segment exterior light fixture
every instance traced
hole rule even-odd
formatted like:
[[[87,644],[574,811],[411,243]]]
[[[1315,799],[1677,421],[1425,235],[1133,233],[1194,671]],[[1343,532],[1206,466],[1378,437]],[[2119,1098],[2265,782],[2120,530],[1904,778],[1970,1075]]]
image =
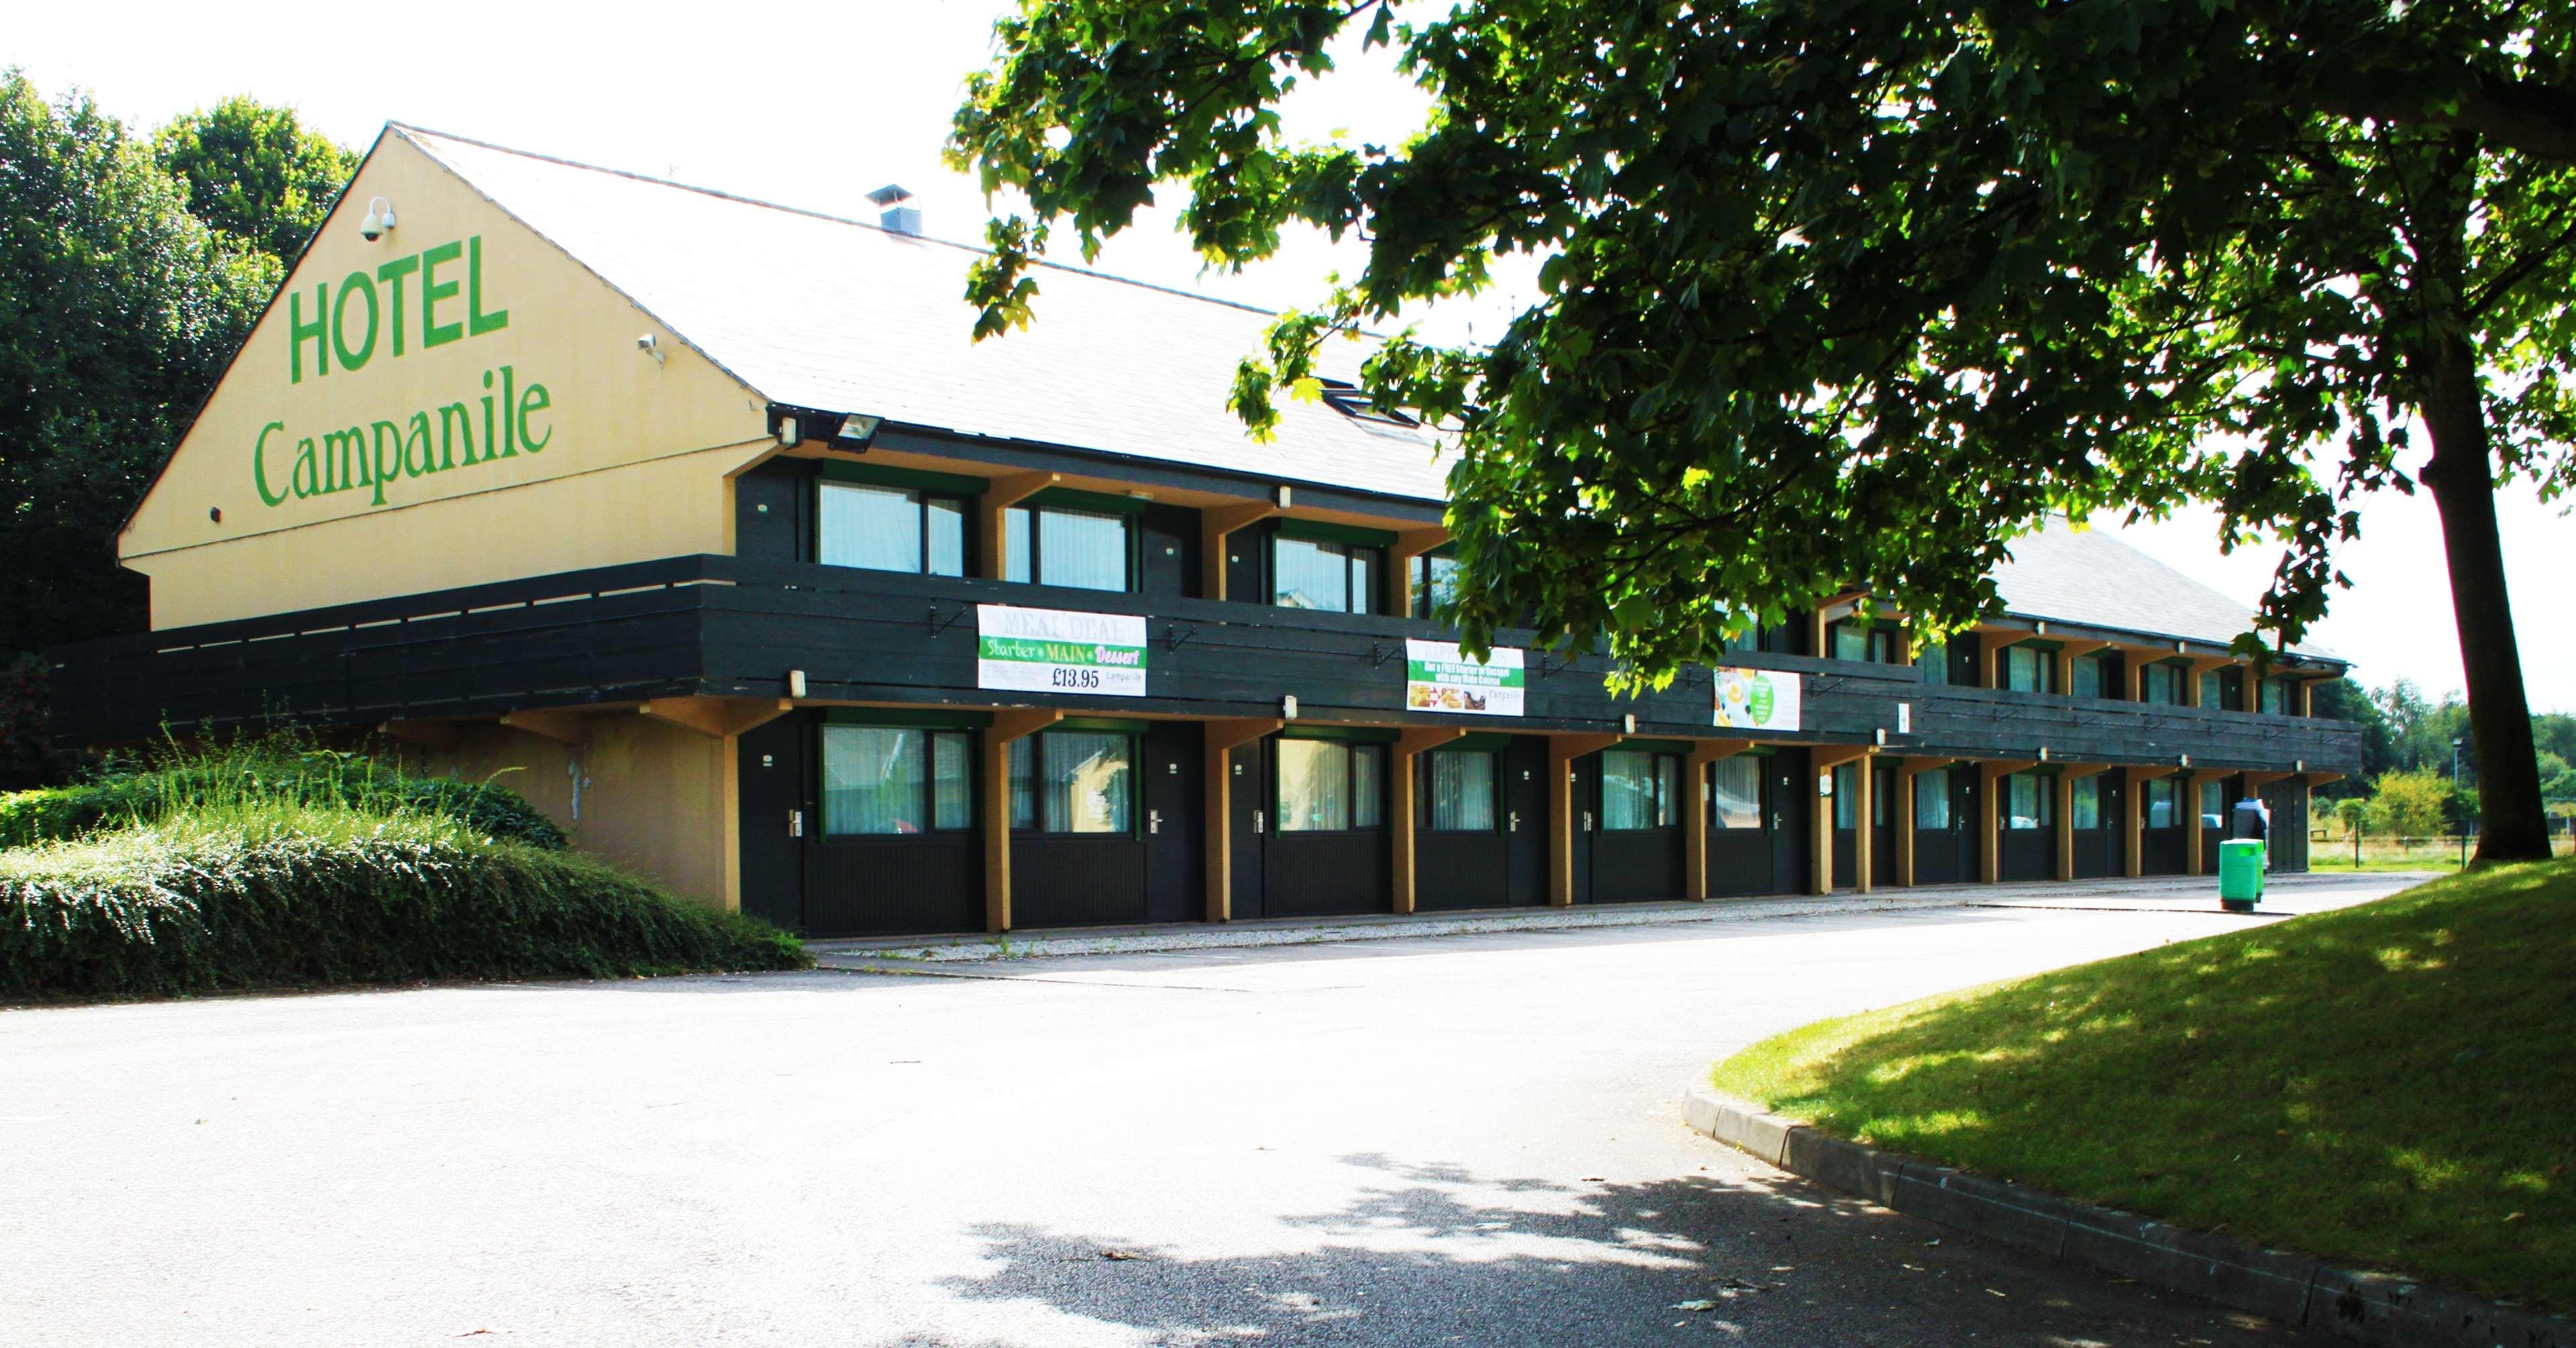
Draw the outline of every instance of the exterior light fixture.
[[[2187,769],[2191,766],[2190,755],[2186,754],[2179,755],[2178,767]]]
[[[802,699],[807,695],[806,672],[800,669],[792,669],[787,672],[786,680],[788,695],[792,698]]]
[[[1285,484],[1274,487],[1274,503],[1280,510],[1286,510],[1293,507],[1293,493],[1291,487]]]
[[[1886,746],[1888,733],[1884,727],[1874,729],[1875,744],[1879,746]]]
[[[792,415],[779,417],[776,430],[776,438],[781,445],[792,447],[802,442],[802,430],[799,418]]]
[[[1284,695],[1281,704],[1283,719],[1296,719],[1298,714],[1298,700],[1295,695]]]
[[[655,360],[658,366],[666,364],[666,355],[659,347],[657,334],[647,332],[636,337],[636,347]]]
[[[2038,751],[2038,758],[2040,762],[2045,763],[2050,760],[2050,751],[2048,746],[2042,745]]]
[[[884,417],[873,415],[856,414],[843,417],[834,435],[834,448],[865,453],[882,426]]]
[[[1623,721],[1623,727],[1624,733],[1633,735],[1636,731],[1638,721],[1634,713],[1624,714]]]
[[[365,240],[373,242],[394,229],[396,222],[395,213],[389,201],[379,196],[371,198],[368,213],[360,223],[360,233]]]

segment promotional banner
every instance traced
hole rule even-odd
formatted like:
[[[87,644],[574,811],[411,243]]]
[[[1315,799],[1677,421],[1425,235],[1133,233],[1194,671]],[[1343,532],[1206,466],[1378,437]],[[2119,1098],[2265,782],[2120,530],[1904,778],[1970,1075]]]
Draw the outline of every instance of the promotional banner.
[[[1140,697],[1146,694],[1147,637],[1145,617],[987,605],[978,605],[978,684],[980,688]]]
[[[1407,709],[1512,716],[1524,715],[1526,676],[1521,648],[1495,647],[1483,664],[1466,658],[1455,643],[1407,639]]]
[[[1800,675],[1790,672],[1721,666],[1714,670],[1714,724],[1718,726],[1793,731],[1800,729]]]

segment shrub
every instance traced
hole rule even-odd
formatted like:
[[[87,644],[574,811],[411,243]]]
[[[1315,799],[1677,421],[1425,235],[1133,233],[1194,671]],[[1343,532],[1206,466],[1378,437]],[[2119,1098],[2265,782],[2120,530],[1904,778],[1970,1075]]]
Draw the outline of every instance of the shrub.
[[[402,774],[365,755],[327,750],[280,737],[210,750],[179,750],[158,765],[114,770],[86,784],[0,796],[0,848],[79,838],[104,828],[153,823],[200,808],[262,802],[343,806],[373,814],[415,814],[453,820],[484,836],[556,851],[568,846],[562,829],[515,793],[497,785]]]
[[[0,997],[15,999],[173,994],[217,989],[466,978],[585,977],[804,967],[811,963],[798,941],[754,919],[687,904],[648,882],[581,854],[480,837],[454,819],[272,804],[203,808],[164,821],[0,854]]]

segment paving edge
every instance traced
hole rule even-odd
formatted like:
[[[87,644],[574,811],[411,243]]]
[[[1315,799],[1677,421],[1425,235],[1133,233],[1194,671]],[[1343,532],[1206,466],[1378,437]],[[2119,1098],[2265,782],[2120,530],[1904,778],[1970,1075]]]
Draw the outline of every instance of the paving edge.
[[[2435,1344],[2445,1348],[2576,1348],[2576,1320],[2384,1275],[2349,1271],[2307,1257],[2266,1250],[1836,1138],[1700,1084],[1685,1096],[1682,1109],[1688,1126],[1783,1170],[1889,1208],[1979,1236],[2036,1251],[2300,1327],[2393,1348]]]

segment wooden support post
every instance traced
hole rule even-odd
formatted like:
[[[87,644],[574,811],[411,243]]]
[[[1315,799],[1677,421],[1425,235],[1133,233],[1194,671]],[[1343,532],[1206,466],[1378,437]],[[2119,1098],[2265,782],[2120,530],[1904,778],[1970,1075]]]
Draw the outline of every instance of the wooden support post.
[[[1238,745],[1256,740],[1283,727],[1284,720],[1251,718],[1208,721],[1204,728],[1204,814],[1205,902],[1206,920],[1212,924],[1231,921],[1231,815],[1232,779],[1229,751]]]
[[[1553,735],[1549,737],[1550,905],[1564,907],[1573,904],[1573,843],[1576,806],[1571,778],[1572,764],[1577,759],[1615,744],[1623,737],[1617,734],[1585,734],[1577,735]]]
[[[2179,804],[2186,822],[2187,872],[2194,875],[2204,874],[2204,866],[2215,859],[2206,857],[2205,829],[2200,812],[2200,787],[2207,782],[2218,781],[2235,774],[2228,770],[2197,770],[2182,774],[2181,792],[2184,798]]]
[[[1811,813],[1811,891],[1819,895],[1831,894],[1834,888],[1834,871],[1832,847],[1836,798],[1816,793],[1811,798],[1816,804]],[[1820,746],[1811,753],[1810,766],[1817,779],[1809,783],[1807,789],[1813,793],[1834,769],[1846,763],[1861,761],[1866,776],[1866,761],[1874,750],[1868,746]],[[1863,817],[1862,848],[1866,845],[1866,821]]]
[[[1707,865],[1707,839],[1710,821],[1710,764],[1752,748],[1752,742],[1745,740],[1695,740],[1685,763],[1684,826],[1686,873],[1685,896],[1692,901],[1706,901],[1709,896]]]
[[[500,724],[567,745],[579,746],[587,739],[587,719],[567,709],[533,709],[511,712],[500,717]]]
[[[997,934],[1013,930],[1012,830],[1008,744],[1060,721],[1062,712],[1049,709],[1009,708],[997,710],[982,738],[981,796],[987,932]]]
[[[998,581],[1006,577],[1007,562],[1005,516],[1007,509],[1061,481],[1059,472],[1031,471],[994,477],[978,501],[980,569],[978,575]]]
[[[1228,536],[1249,525],[1282,513],[1277,505],[1269,501],[1252,501],[1238,504],[1205,508],[1200,511],[1202,563],[1201,598],[1227,600],[1228,554]]]
[[[1400,616],[1411,615],[1411,592],[1412,564],[1415,559],[1449,542],[1452,535],[1444,526],[1401,530],[1396,535],[1394,544],[1388,549],[1385,604],[1384,613]]]
[[[1416,911],[1415,803],[1416,787],[1415,758],[1421,752],[1464,736],[1465,729],[1417,728],[1401,732],[1389,755],[1388,825],[1393,866],[1393,913],[1406,916]]]
[[[1864,754],[1854,774],[1856,793],[1854,805],[1856,829],[1854,884],[1857,893],[1868,894],[1873,889],[1875,817],[1875,756]]]
[[[1979,852],[1981,882],[1988,884],[2000,883],[2000,840],[2002,819],[1999,799],[2001,782],[2004,778],[2035,765],[2029,761],[1989,761],[1979,763],[1980,778],[1978,796],[1979,825],[1981,836]]]

